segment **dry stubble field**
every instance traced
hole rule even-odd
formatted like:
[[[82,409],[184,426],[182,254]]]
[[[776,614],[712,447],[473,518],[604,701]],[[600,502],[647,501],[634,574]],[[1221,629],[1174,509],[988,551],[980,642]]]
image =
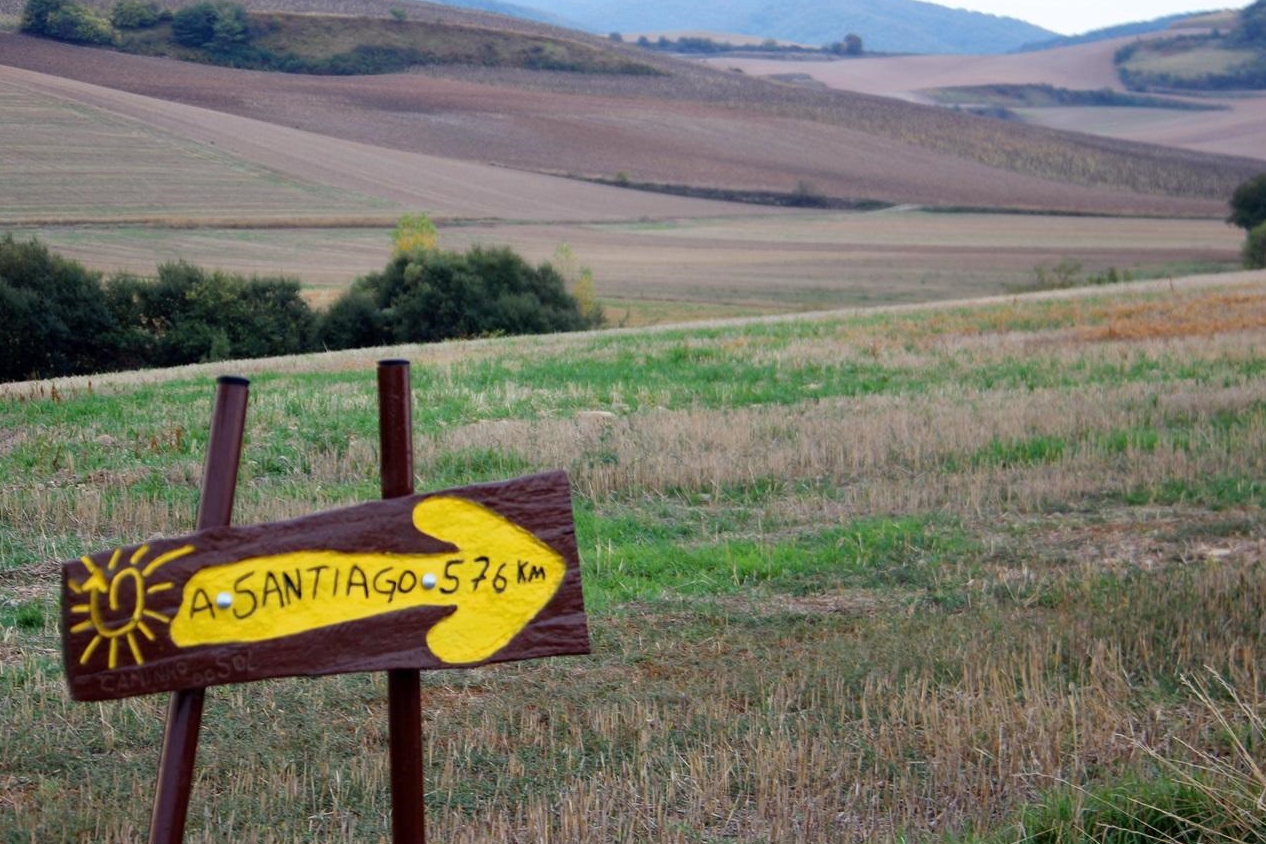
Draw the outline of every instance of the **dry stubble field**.
[[[192,520],[214,374],[235,369],[254,379],[236,521],[274,520],[377,497],[373,360],[387,355],[413,359],[419,489],[435,489],[560,467],[571,473],[594,656],[425,675],[427,821],[433,841],[694,842],[982,841],[1077,840],[1074,818],[1090,825],[1122,793],[1155,803],[1199,780],[1238,816],[1232,840],[1256,840],[1266,682],[1263,676],[1266,279],[1258,272],[1206,285],[1140,288],[696,327],[450,343],[0,387],[0,720],[0,839],[133,842],[144,837],[163,700],[72,704],[60,676],[54,561],[148,536],[183,534]],[[211,692],[191,817],[190,841],[383,841],[387,839],[385,692],[380,677],[355,676],[259,683]]]

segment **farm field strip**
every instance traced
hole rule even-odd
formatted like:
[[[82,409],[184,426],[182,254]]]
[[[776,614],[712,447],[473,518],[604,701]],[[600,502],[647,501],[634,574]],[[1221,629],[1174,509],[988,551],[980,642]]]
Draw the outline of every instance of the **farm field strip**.
[[[1247,700],[1260,702],[1266,484],[1266,284],[1259,273],[1193,284],[1139,285],[1045,296],[674,328],[485,340],[242,363],[254,380],[236,522],[270,521],[378,496],[373,359],[389,354],[413,359],[419,489],[437,489],[562,466],[572,475],[595,656],[425,677],[429,831],[437,840],[698,841],[700,835],[737,840],[928,840],[1007,827],[1022,806],[1051,792],[1153,775],[1143,748],[1172,753],[1180,741],[1215,752],[1217,716],[1242,724],[1229,700],[1205,712],[1183,681],[1212,668]],[[193,514],[214,375],[233,364],[8,386],[0,398],[0,715],[15,728],[0,734],[0,788],[19,836],[137,841],[147,812],[161,700],[143,699],[88,706],[68,703],[58,668],[52,561],[139,537],[185,532]],[[387,834],[384,695],[380,678],[359,676],[261,684],[212,692],[190,839],[371,841]]]
[[[1083,45],[1002,56],[919,56],[870,58],[860,61],[786,61],[758,58],[714,58],[701,61],[717,68],[737,68],[748,74],[762,77],[797,72],[833,88],[930,104],[933,100],[922,91],[934,83],[938,88],[998,84],[1042,84],[1074,90],[1125,90],[1114,67],[1113,52],[1135,39],[1123,38]],[[1128,108],[1074,107],[1015,110],[1029,123],[1051,128],[1227,155],[1264,158],[1262,138],[1266,131],[1266,96],[1222,97],[1201,95],[1198,102],[1223,106],[1227,110],[1213,113]],[[1226,55],[1218,53],[1216,65],[1220,67]],[[1183,62],[1197,61],[1185,53]]]
[[[1156,143],[1196,150],[1263,158],[1262,140],[1266,119],[1266,96],[1211,100],[1228,106],[1228,110],[1205,114],[1203,118],[1193,119],[1192,114],[1170,110],[1099,108],[1065,108],[1027,109],[1020,112],[1028,122],[1057,129],[1086,132],[1146,143]]]
[[[197,157],[180,162],[189,172],[162,167],[153,186],[116,172],[110,181],[83,189],[79,209],[58,204],[32,205],[38,190],[15,204],[22,214],[6,213],[7,220],[54,218],[83,219],[83,206],[110,206],[121,183],[140,193],[161,210],[171,201],[172,188],[185,190],[195,203],[204,180],[210,189],[209,200],[220,198],[218,169],[205,174],[206,166],[227,161],[240,171],[227,184],[240,186],[248,173],[269,175],[248,184],[239,209],[230,206],[185,212],[195,219],[235,218],[244,222],[257,218],[321,219],[348,213],[377,214],[424,209],[438,216],[519,220],[612,220],[748,213],[751,206],[630,191],[552,176],[361,143],[278,124],[0,65],[0,82],[46,105],[42,113],[7,124],[18,153],[7,161],[20,175],[25,151],[37,146],[28,137],[49,138],[44,124],[27,120],[51,113],[91,114],[104,123],[125,127],[130,134],[162,137]],[[54,184],[73,181],[84,165],[74,156],[40,157],[51,168],[41,176]],[[101,161],[134,161],[135,155],[128,147],[109,144],[93,153]],[[296,197],[272,190],[273,181],[293,181],[318,193]],[[73,132],[58,132],[52,141],[82,149]],[[262,194],[277,206],[266,213],[250,204]]]
[[[283,174],[109,111],[32,91],[19,86],[0,87],[0,109],[6,117],[0,124],[0,192],[1,220],[43,219],[106,220],[141,216],[175,218],[223,217],[233,215],[239,218],[293,216],[317,213],[384,214],[393,208],[387,202],[334,189]]]
[[[665,320],[826,309],[858,305],[945,300],[997,294],[1033,282],[1036,267],[1077,261],[1086,273],[1116,270],[1177,277],[1214,265],[1233,266],[1240,247],[1237,230],[1217,220],[1154,220],[974,214],[940,214],[898,209],[865,213],[781,212],[750,208],[746,217],[704,217],[610,224],[441,223],[441,245],[460,250],[476,244],[508,244],[533,262],[549,261],[560,242],[570,245],[580,263],[594,269],[598,295],[606,304],[613,321],[633,325]],[[79,227],[12,227],[15,238],[37,237],[61,253],[101,270],[152,274],[158,263],[176,260],[248,274],[283,274],[301,279],[316,302],[326,301],[359,276],[382,267],[389,253],[388,225],[380,228],[184,229],[155,226]]]

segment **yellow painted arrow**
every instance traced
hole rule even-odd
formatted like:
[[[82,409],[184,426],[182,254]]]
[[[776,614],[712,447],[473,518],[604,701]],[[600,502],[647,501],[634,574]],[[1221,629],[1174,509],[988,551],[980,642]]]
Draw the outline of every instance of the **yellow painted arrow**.
[[[413,525],[420,531],[456,545],[453,553],[414,555],[306,550],[251,558],[198,571],[185,585],[179,611],[171,621],[170,636],[178,647],[266,641],[410,608],[426,606],[455,607],[455,611],[434,625],[427,635],[427,645],[437,658],[451,664],[476,663],[492,657],[532,621],[558,591],[567,570],[563,557],[528,531],[487,508],[462,498],[443,496],[425,499],[413,509]]]

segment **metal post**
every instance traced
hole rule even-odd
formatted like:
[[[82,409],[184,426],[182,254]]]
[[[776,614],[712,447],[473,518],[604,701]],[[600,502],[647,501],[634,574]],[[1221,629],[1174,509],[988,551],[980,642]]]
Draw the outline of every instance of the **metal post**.
[[[149,835],[149,844],[178,844],[183,840],[202,713],[205,689],[198,688],[174,692],[171,696],[160,762]],[[230,525],[243,438],[249,382],[246,378],[222,376],[218,381],[196,525],[197,530]]]
[[[392,806],[392,844],[425,844],[424,785],[421,730],[420,673],[413,668],[388,671],[388,704]],[[408,360],[382,360],[378,367],[381,489],[383,499],[413,495],[414,489],[410,377]]]

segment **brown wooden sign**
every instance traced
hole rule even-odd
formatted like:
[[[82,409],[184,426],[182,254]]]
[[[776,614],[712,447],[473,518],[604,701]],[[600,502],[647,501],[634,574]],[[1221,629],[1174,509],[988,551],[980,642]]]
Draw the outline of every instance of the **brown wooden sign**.
[[[590,652],[567,474],[556,472],[503,482],[380,501],[288,521],[245,527],[212,528],[187,536],[102,552],[63,564],[63,636],[65,665],[73,698],[98,700],[278,677],[399,669],[435,669]]]

